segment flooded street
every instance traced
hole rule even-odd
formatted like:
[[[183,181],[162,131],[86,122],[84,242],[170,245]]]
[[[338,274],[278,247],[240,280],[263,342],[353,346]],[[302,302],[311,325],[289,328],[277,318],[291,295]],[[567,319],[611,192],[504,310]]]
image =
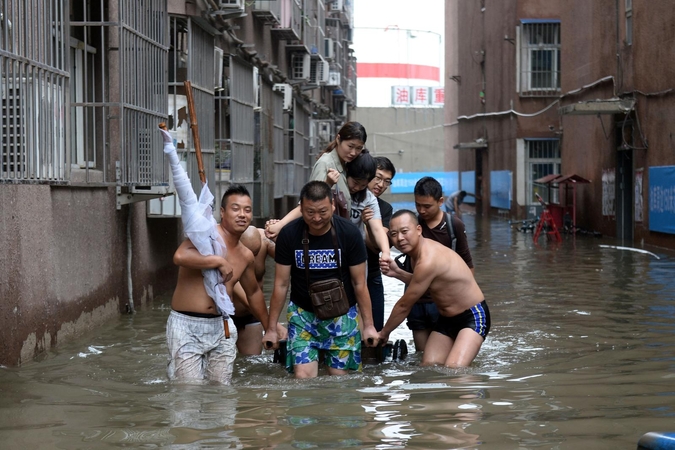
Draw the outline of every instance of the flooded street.
[[[363,373],[345,377],[295,381],[267,353],[259,357],[237,358],[232,386],[168,384],[166,377],[165,323],[169,312],[170,296],[156,299],[151,309],[123,317],[82,340],[59,347],[58,351],[20,368],[0,369],[0,441],[3,449],[57,448],[64,449],[88,449],[125,447],[190,449],[197,448],[358,448],[603,449],[636,448],[639,437],[648,431],[675,431],[675,253],[650,248],[660,259],[650,255],[599,246],[618,245],[613,239],[565,236],[559,247],[541,240],[541,247],[534,246],[531,234],[521,234],[504,221],[489,221],[469,216],[465,219],[478,280],[492,313],[492,330],[471,369],[419,368],[419,355],[411,354],[405,361],[366,366]],[[402,284],[389,279],[384,290],[388,297],[387,314],[402,291]],[[408,340],[413,351],[411,335],[404,324],[390,338]]]

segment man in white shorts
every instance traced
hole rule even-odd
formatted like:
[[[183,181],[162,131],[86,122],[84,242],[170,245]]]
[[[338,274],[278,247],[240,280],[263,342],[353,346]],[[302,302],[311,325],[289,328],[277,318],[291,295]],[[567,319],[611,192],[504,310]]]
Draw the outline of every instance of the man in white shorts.
[[[167,322],[167,342],[169,353],[168,376],[170,380],[187,381],[211,380],[226,384],[230,383],[236,351],[237,331],[231,318],[220,314],[213,300],[205,291],[202,269],[217,269],[221,272],[228,295],[232,298],[234,285],[239,282],[246,294],[251,312],[267,328],[268,313],[263,295],[255,276],[253,253],[239,241],[241,236],[247,229],[252,219],[252,201],[246,187],[233,185],[224,193],[221,205],[221,220],[218,230],[227,248],[225,257],[214,255],[201,255],[188,238],[181,244],[174,255],[174,261],[179,267],[178,280],[171,304],[172,310]]]

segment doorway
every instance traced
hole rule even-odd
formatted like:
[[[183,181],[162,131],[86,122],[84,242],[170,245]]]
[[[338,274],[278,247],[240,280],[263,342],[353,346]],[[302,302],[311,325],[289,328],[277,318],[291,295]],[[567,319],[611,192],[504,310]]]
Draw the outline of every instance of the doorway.
[[[616,197],[616,236],[624,243],[633,243],[634,219],[633,207],[634,203],[634,187],[633,148],[632,130],[633,121],[624,116],[617,120],[617,128],[616,175],[615,181]]]

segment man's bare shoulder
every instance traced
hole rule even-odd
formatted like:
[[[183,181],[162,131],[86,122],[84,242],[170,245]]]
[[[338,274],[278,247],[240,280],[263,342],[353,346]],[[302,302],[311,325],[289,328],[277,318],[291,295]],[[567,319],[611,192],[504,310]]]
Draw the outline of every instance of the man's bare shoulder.
[[[440,243],[431,239],[425,239],[424,243],[417,265],[427,265],[436,268],[440,268],[444,267],[446,263],[450,262],[458,257],[454,251]]]
[[[240,261],[247,265],[253,262],[255,258],[253,252],[247,247],[240,242],[238,242],[236,246],[232,248],[228,248],[228,256],[232,256],[233,259],[232,262]]]

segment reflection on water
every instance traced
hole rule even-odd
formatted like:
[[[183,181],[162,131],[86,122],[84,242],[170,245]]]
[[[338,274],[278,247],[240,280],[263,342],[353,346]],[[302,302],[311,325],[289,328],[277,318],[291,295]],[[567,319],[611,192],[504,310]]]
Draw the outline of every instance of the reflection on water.
[[[411,354],[406,361],[366,366],[360,375],[295,381],[278,365],[272,364],[270,354],[237,359],[233,386],[168,384],[165,377],[165,323],[169,310],[168,297],[157,300],[152,309],[114,321],[95,335],[63,347],[39,361],[17,369],[0,369],[0,441],[5,449],[51,448],[164,447],[179,449],[210,448],[416,448],[425,449],[470,448],[493,449],[516,448],[635,448],[639,436],[651,430],[674,430],[675,414],[675,253],[652,249],[660,258],[614,249],[600,249],[599,244],[616,244],[608,239],[566,237],[562,245],[532,243],[531,237],[511,229],[507,222],[465,218],[478,280],[493,313],[493,328],[472,368],[460,370],[419,367],[419,355]],[[387,280],[387,314],[403,289],[399,282]],[[390,338],[411,341],[411,334],[403,325]]]

